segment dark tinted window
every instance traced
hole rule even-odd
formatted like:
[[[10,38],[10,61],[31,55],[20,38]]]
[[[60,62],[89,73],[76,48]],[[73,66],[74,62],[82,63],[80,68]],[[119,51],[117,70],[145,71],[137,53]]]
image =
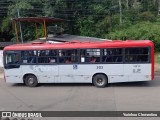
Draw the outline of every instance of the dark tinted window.
[[[21,51],[21,58],[22,64],[31,64],[36,63],[36,52],[38,51],[34,51],[30,50],[31,51]]]
[[[58,61],[58,57],[57,50],[39,50],[38,52],[37,50],[38,63],[42,63],[45,64],[48,63],[46,64],[51,63],[57,63]]]
[[[125,51],[125,62],[149,62],[149,49],[147,48],[126,48]]]
[[[59,63],[65,63],[69,64],[73,63],[77,63],[78,61],[79,56],[78,51],[77,49],[71,49],[69,50],[60,50],[58,51],[59,57]]]
[[[95,63],[100,62],[100,49],[82,49],[84,50],[80,50],[80,62],[84,62]]]
[[[122,62],[122,57],[123,59],[122,52],[122,48],[110,48],[106,49],[102,49],[102,62]]]

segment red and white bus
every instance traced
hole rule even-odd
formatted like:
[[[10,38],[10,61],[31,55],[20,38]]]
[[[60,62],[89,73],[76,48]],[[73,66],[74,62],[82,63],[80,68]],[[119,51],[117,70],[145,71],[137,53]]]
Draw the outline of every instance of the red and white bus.
[[[77,42],[79,41],[60,43],[52,43],[54,44],[38,42],[40,43],[33,43],[19,44],[8,46],[4,48],[4,65],[5,81],[8,83],[24,83],[28,86],[32,87],[37,86],[38,83],[92,83],[98,87],[105,87],[109,83],[127,82],[140,81],[148,81],[154,79],[154,45],[152,41],[148,40],[139,40],[135,41],[131,40],[124,41],[118,40],[112,41],[86,42]]]

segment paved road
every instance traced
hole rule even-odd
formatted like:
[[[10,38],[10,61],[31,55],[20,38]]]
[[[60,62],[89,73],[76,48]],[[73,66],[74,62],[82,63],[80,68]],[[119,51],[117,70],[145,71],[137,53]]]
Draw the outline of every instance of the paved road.
[[[34,110],[35,111],[92,111],[131,111],[160,111],[160,76],[156,76],[154,81],[144,82],[125,83],[111,84],[105,88],[97,88],[90,84],[42,84],[38,87],[34,88],[25,87],[27,86],[20,84],[6,84],[2,78],[0,80],[0,111],[8,111],[15,110],[22,111],[20,110],[30,111]],[[122,120],[125,118],[110,118],[112,120]],[[97,118],[85,118],[91,120],[97,120]],[[154,118],[150,119],[146,119],[147,120],[158,120],[158,118]],[[60,120],[64,120],[64,118],[54,118]],[[77,119],[84,119],[82,118],[72,118],[74,120]],[[131,120],[137,120],[137,118],[132,118]],[[105,120],[109,118],[99,118]],[[45,118],[48,120],[53,118]],[[66,119],[70,120],[71,118]],[[129,120],[127,117],[126,120]]]

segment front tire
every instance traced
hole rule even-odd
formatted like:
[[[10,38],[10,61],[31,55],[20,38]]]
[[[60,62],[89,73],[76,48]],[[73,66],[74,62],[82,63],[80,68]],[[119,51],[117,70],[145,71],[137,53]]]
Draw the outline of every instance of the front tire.
[[[29,87],[36,87],[38,84],[37,77],[33,75],[29,75],[27,76],[26,76],[25,80],[25,84]]]
[[[103,74],[98,74],[94,76],[93,79],[93,83],[96,87],[100,88],[104,88],[108,83],[108,81],[107,77]]]

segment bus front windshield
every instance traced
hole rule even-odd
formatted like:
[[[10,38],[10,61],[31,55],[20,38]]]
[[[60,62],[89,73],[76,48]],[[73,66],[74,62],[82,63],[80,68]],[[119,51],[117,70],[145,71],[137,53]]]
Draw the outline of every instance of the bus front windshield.
[[[20,62],[20,56],[19,52],[11,51],[7,51],[4,56],[5,60],[4,58],[4,67],[7,68],[18,68],[20,65],[19,66]]]

